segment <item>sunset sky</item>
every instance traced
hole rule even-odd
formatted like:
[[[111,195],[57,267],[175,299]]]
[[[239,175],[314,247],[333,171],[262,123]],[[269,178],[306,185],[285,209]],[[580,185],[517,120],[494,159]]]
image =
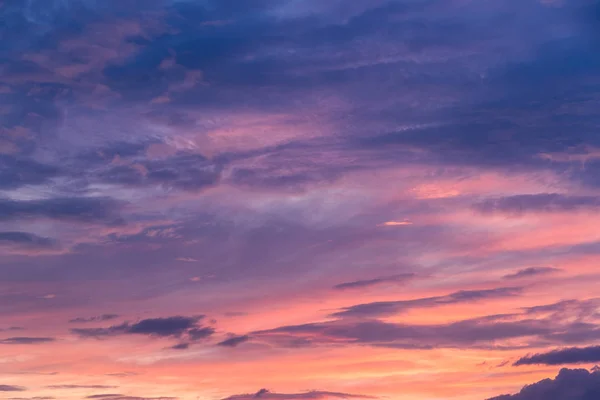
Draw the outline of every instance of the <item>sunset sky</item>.
[[[427,400],[483,400],[506,394],[511,400],[577,400],[598,400],[600,394],[600,287],[600,2],[596,0],[0,0],[0,399],[193,400],[323,400],[348,399]],[[522,386],[555,377],[520,392]]]

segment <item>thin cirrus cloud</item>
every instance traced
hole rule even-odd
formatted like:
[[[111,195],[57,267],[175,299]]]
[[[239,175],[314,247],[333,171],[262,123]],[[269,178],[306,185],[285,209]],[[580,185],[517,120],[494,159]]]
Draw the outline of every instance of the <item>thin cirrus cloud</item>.
[[[133,396],[121,394],[108,393],[106,394],[100,394],[90,395],[85,397],[86,399],[107,400],[177,400],[177,397],[149,397]]]
[[[222,400],[245,400],[256,399],[279,400],[291,400],[295,399],[302,400],[317,400],[340,399],[373,399],[376,397],[362,395],[343,393],[323,391],[313,391],[302,393],[285,394],[272,392],[266,389],[262,389],[253,394],[248,394],[232,395]]]
[[[403,283],[408,281],[416,277],[416,274],[412,273],[404,273],[406,274],[401,274],[371,279],[360,280],[341,283],[334,286],[333,289],[338,290],[360,289],[390,283]]]
[[[79,317],[69,320],[69,323],[83,323],[100,322],[112,320],[119,318],[119,314],[103,314],[101,315],[89,317]]]
[[[11,345],[32,345],[48,343],[53,342],[57,339],[49,337],[11,337],[4,339],[0,339],[0,344]]]
[[[141,335],[158,338],[173,338],[184,339],[191,342],[195,342],[210,337],[215,333],[215,329],[209,326],[203,326],[199,323],[205,316],[186,317],[180,316],[175,316],[171,317],[143,319],[135,323],[125,322],[119,325],[114,325],[104,328],[72,328],[71,332],[82,338],[94,338],[115,337],[123,335]],[[173,347],[173,349],[186,349],[189,344],[180,344]]]
[[[410,300],[379,302],[360,304],[345,308],[331,315],[335,317],[376,317],[393,315],[413,309],[437,307],[445,305],[476,302],[494,299],[519,296],[524,289],[520,287],[507,287],[483,290],[478,290],[460,291],[446,295]]]
[[[18,386],[10,385],[0,385],[0,392],[21,392],[26,390],[26,388]]]
[[[529,268],[522,269],[510,274],[504,275],[502,279],[510,280],[514,280],[523,278],[527,278],[542,275],[546,275],[556,273],[562,271],[558,268],[546,267],[531,267]]]
[[[47,388],[52,389],[112,389],[117,387],[118,386],[108,385],[85,385],[67,384],[64,384],[60,385],[48,385]]]
[[[241,335],[243,336],[233,336],[222,341],[216,344],[219,346],[224,347],[237,347],[237,346],[250,340],[250,336],[246,335]]]
[[[382,321],[372,317],[364,318],[346,317],[328,321],[286,326],[251,333],[252,340],[286,348],[319,346],[325,344],[337,346],[346,345],[358,345],[399,349],[469,348],[476,349],[500,348],[517,350],[537,347],[541,343],[559,345],[569,345],[573,343],[592,343],[600,339],[600,319],[592,303],[586,301],[564,302],[530,308],[511,313],[491,315],[439,324],[414,324]],[[519,344],[515,346],[515,339]]]

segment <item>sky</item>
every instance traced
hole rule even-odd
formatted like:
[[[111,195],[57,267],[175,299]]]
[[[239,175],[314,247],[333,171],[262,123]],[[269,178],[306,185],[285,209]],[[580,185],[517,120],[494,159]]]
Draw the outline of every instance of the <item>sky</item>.
[[[600,1],[591,0],[0,0],[0,399],[27,400],[247,400],[407,399],[411,400],[597,400],[600,395],[600,269]]]

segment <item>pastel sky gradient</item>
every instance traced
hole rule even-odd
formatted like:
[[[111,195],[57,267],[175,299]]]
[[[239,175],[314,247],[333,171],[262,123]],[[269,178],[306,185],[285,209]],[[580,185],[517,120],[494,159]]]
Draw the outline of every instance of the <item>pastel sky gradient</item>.
[[[600,271],[600,1],[589,0],[0,0],[0,399],[194,400],[385,399],[419,400],[598,400],[600,391]]]

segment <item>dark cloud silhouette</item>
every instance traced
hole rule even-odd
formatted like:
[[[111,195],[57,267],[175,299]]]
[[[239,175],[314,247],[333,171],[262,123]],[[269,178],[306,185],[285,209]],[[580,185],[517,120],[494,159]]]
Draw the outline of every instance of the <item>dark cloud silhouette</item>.
[[[289,400],[296,399],[300,400],[304,399],[309,400],[344,399],[374,399],[375,397],[363,395],[351,394],[335,392],[321,391],[312,391],[303,393],[285,394],[271,392],[266,389],[262,389],[254,394],[245,394],[235,395],[228,397],[222,400],[243,400],[260,399],[283,400]]]
[[[41,344],[55,341],[56,339],[48,337],[10,337],[12,338],[1,339],[0,344],[13,345]]]
[[[560,269],[549,267],[531,267],[525,269],[519,270],[513,273],[503,276],[503,279],[511,280],[516,279],[526,278],[534,276],[543,275],[559,272]]]
[[[0,385],[0,392],[18,392],[25,391],[26,389],[22,387],[18,386],[8,385]]]
[[[577,348],[579,347],[558,349],[543,353],[539,353],[522,357],[514,363],[515,366],[530,365],[557,365],[576,364],[593,363],[600,362],[600,346],[592,346],[590,347]]]
[[[333,288],[337,290],[357,289],[370,287],[375,286],[382,284],[389,283],[396,283],[405,282],[415,277],[416,275],[412,273],[405,273],[407,274],[402,274],[390,276],[371,279],[364,280],[360,280],[349,282],[342,283],[334,286]]]
[[[69,320],[69,323],[81,323],[102,322],[116,319],[120,316],[117,314],[104,314],[102,315],[90,317],[79,317]]]
[[[332,314],[335,317],[373,317],[391,315],[403,312],[410,309],[435,307],[452,304],[467,303],[507,297],[513,297],[521,294],[523,288],[517,287],[507,287],[505,288],[500,288],[485,290],[459,291],[448,295],[410,300],[397,301],[377,302],[355,305]]]
[[[185,338],[190,341],[196,341],[210,337],[216,331],[211,327],[206,327],[199,325],[204,316],[189,317],[177,316],[163,318],[153,318],[141,320],[135,323],[126,322],[119,325],[115,325],[105,328],[72,328],[71,332],[83,338],[98,338],[122,335],[143,335],[152,337],[169,338]]]
[[[246,342],[251,339],[248,335],[244,335],[242,336],[234,336],[222,341],[218,343],[219,346],[226,347],[236,347],[241,344]]]
[[[512,213],[517,214],[529,212],[559,212],[572,211],[587,208],[596,208],[600,207],[600,198],[593,196],[572,196],[554,193],[546,193],[542,194],[519,195],[486,200],[473,206],[477,210],[486,213]]]
[[[600,398],[600,371],[590,372],[583,369],[572,370],[563,368],[555,379],[546,379],[541,381],[524,387],[519,393],[512,395],[504,395],[492,398],[487,400],[594,400]]]

